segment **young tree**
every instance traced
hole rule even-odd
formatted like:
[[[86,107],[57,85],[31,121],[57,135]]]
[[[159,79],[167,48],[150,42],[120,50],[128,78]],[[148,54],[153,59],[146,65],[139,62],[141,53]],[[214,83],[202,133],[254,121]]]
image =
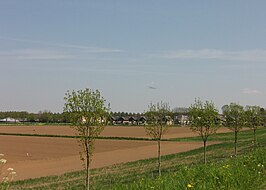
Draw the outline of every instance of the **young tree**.
[[[68,113],[71,120],[77,133],[81,137],[79,141],[82,147],[81,160],[85,161],[86,177],[86,184],[85,182],[86,189],[89,189],[90,167],[93,151],[95,141],[95,137],[99,136],[99,135],[103,130],[105,125],[107,124],[107,120],[109,109],[105,104],[106,100],[103,98],[98,90],[92,90],[86,88],[85,90],[71,91],[73,92],[67,91],[64,98],[65,102],[64,111]]]
[[[246,126],[253,130],[253,135],[254,141],[253,139],[254,144],[254,148],[256,148],[257,141],[256,136],[256,131],[258,128],[259,127],[263,125],[263,110],[258,106],[249,106],[245,112],[245,122]]]
[[[190,106],[190,107],[188,112],[190,117],[191,123],[191,130],[198,133],[201,137],[203,141],[204,149],[204,161],[205,165],[207,161],[206,158],[206,146],[207,140],[209,136],[215,133],[220,126],[218,118],[218,111],[215,107],[215,106],[212,102],[206,101],[204,104],[201,100],[197,99],[196,99],[194,104]]]
[[[159,102],[161,103],[153,104],[151,103],[145,115],[147,119],[148,125],[145,126],[145,130],[148,136],[149,135],[153,140],[154,138],[157,142],[158,148],[158,175],[161,176],[161,141],[163,136],[167,131],[170,125],[172,125],[171,116],[170,118],[171,113],[170,108],[168,104],[163,102]]]
[[[262,126],[266,127],[266,110],[263,108],[261,108],[260,111],[262,115]]]
[[[235,149],[234,152],[236,157],[237,153],[237,139],[239,131],[242,129],[245,123],[245,117],[244,110],[243,106],[240,105],[236,103],[232,103],[226,107],[227,108],[223,110],[223,113],[225,117],[225,126],[229,128],[230,130],[234,131],[235,137]]]

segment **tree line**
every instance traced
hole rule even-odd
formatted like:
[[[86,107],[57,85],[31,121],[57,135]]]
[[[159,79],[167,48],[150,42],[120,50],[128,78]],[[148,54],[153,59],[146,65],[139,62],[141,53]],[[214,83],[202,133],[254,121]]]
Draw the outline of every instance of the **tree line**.
[[[12,118],[18,120],[23,123],[28,123],[28,122],[32,123],[36,122],[45,123],[71,123],[71,120],[66,112],[58,113],[54,113],[50,111],[40,111],[37,113],[30,113],[26,111],[3,111],[1,112],[0,113],[0,119]],[[144,116],[144,113],[124,112],[114,112],[110,111],[109,118],[109,119],[112,117],[131,117],[129,116],[137,117]],[[171,112],[170,111],[169,116],[173,117],[172,116],[177,113],[176,112]]]
[[[23,123],[31,122],[32,123],[36,122],[47,123],[70,123],[70,120],[66,113],[53,113],[49,111],[40,111],[37,113],[30,113],[26,111],[7,111],[5,112],[0,112],[0,119],[11,118],[18,120]]]

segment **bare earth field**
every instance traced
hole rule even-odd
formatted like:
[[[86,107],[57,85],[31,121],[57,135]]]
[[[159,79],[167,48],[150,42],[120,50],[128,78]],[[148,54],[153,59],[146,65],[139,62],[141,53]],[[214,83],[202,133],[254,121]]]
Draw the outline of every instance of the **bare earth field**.
[[[75,131],[72,127],[68,126],[0,126],[0,133],[12,133],[33,134],[43,134],[64,135],[75,135]],[[145,131],[144,127],[138,126],[107,126],[102,133],[101,136],[110,137],[136,137],[141,138],[148,137],[145,132]],[[190,128],[188,127],[171,127],[167,133],[164,137],[165,138],[171,138],[188,137],[199,136],[195,133],[191,132]],[[230,130],[226,128],[223,127],[218,130],[217,133],[221,133],[230,132]]]
[[[4,169],[10,167],[14,168],[17,173],[16,180],[52,175],[57,175],[73,171],[82,170],[82,164],[79,155],[80,148],[77,142],[77,139],[41,137],[4,136],[0,136],[0,153],[3,153],[8,161]],[[149,158],[157,156],[157,143],[149,141],[109,140],[97,140],[92,164],[92,168],[96,168],[143,159]],[[74,130],[66,126],[11,126],[6,127],[0,126],[0,132],[16,133],[49,134],[71,135],[75,134]],[[107,127],[103,133],[102,136],[137,137],[146,137],[144,129],[141,127]],[[187,151],[198,148],[202,146],[202,142],[162,142],[162,154],[164,155]],[[197,135],[192,133],[189,128],[183,128],[172,128],[165,137],[167,138],[180,137],[189,137]],[[227,130],[223,129],[218,132],[227,132]]]

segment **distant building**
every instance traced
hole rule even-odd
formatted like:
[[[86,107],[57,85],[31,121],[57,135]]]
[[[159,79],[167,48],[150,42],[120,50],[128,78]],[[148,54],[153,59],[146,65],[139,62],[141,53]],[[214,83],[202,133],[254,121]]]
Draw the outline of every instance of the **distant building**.
[[[174,120],[175,118],[175,122],[176,124],[187,125],[190,123],[189,116],[187,115],[182,114],[180,115],[175,116]]]
[[[9,118],[0,119],[0,123],[7,123],[5,124],[12,123],[20,123],[20,121],[16,119],[12,118],[7,117]]]
[[[124,117],[121,116],[117,117],[111,117],[110,120],[111,120],[110,122],[114,125],[145,125],[146,123],[146,118],[144,116],[140,116],[136,117],[134,116]]]
[[[172,116],[165,116],[166,124],[167,125],[173,125],[174,124],[174,120],[170,117]]]

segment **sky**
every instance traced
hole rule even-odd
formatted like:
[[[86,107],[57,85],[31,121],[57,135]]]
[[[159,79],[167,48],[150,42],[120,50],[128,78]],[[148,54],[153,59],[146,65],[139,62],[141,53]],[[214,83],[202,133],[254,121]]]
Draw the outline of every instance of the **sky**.
[[[89,88],[100,91],[102,95],[111,105],[112,111],[141,112],[147,110],[149,104],[161,101],[168,102],[171,107],[188,107],[194,103],[195,98],[212,101],[219,110],[223,105],[236,102],[242,105],[258,105],[266,108],[266,92],[265,88],[266,74],[266,0],[248,0],[222,1],[204,0],[200,1],[172,0],[89,0],[85,1],[63,0],[22,0],[0,0],[0,111],[22,111],[35,112],[47,110],[53,112],[62,112],[64,105],[64,96],[67,91]]]

